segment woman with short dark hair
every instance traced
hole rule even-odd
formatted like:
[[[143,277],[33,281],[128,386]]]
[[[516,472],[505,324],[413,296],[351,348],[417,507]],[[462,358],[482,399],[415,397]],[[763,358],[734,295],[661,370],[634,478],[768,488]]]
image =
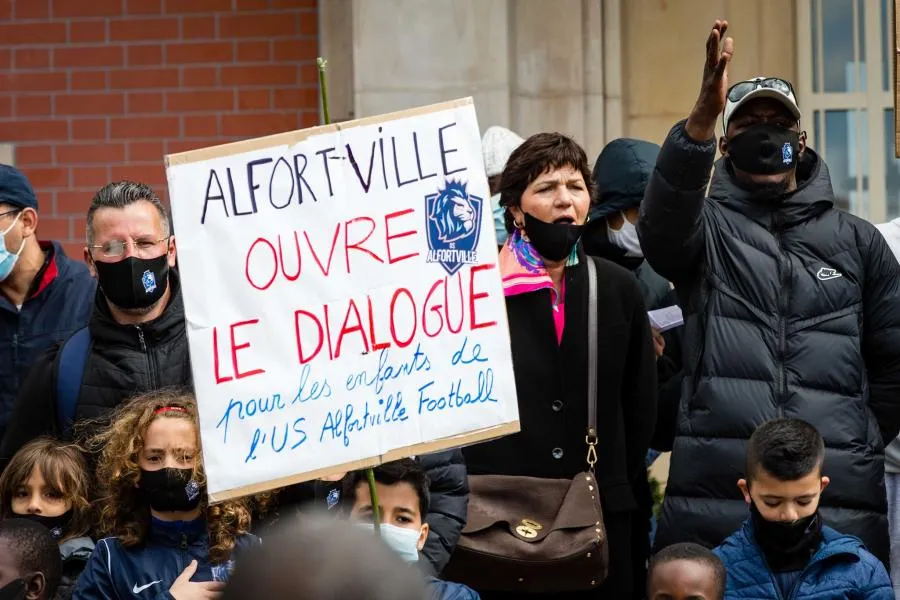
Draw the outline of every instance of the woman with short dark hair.
[[[647,528],[647,522],[636,514],[635,483],[646,476],[644,462],[655,421],[656,376],[655,353],[639,286],[630,272],[606,260],[586,257],[578,243],[592,200],[590,171],[584,150],[570,138],[555,132],[533,135],[513,152],[502,175],[500,190],[509,237],[499,256],[507,309],[520,414],[521,433],[464,449],[469,473],[569,479],[586,470],[588,407],[588,259],[595,262],[598,282],[597,323],[597,395],[589,400],[597,406],[597,422],[595,475],[600,491],[609,546],[609,575],[603,584],[593,590],[552,594],[558,598],[641,598],[644,590],[635,588],[633,581],[644,577],[646,564],[632,565],[630,543],[633,527]],[[507,597],[495,592],[478,590],[486,600]]]

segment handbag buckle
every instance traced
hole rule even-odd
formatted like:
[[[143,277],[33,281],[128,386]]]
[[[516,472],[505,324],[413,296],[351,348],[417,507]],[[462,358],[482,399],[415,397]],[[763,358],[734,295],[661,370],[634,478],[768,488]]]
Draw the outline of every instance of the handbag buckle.
[[[537,537],[539,531],[543,528],[541,524],[534,520],[525,518],[521,520],[520,525],[515,528],[516,533],[521,537],[525,539],[533,539]]]
[[[590,428],[585,438],[585,441],[588,447],[586,460],[590,470],[592,471],[597,461],[597,456],[596,447],[598,442],[596,432],[593,428]]]

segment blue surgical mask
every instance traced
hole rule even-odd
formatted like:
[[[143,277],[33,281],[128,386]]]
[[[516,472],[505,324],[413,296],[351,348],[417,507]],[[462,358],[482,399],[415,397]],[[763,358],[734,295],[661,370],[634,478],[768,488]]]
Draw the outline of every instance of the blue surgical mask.
[[[9,227],[0,234],[0,282],[5,281],[9,276],[14,268],[21,253],[24,247],[25,240],[23,239],[18,250],[14,253],[10,252],[6,247],[5,236],[14,227],[22,213],[19,212]]]
[[[380,529],[381,539],[396,553],[406,562],[415,562],[419,561],[418,546],[420,531],[397,527],[389,524],[381,524]],[[371,523],[359,523],[359,525],[374,534],[374,525]]]
[[[505,221],[504,217],[505,213],[505,209],[500,206],[501,193],[496,193],[491,198],[491,202],[495,231],[498,245],[503,245],[506,241],[508,234],[505,225]]]

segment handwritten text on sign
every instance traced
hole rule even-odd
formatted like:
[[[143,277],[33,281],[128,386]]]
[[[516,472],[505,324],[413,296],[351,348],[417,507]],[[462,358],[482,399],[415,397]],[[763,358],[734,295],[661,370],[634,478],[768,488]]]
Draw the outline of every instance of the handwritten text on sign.
[[[469,100],[333,127],[326,127],[169,157],[168,177],[182,278],[195,387],[200,408],[202,440],[210,494],[217,500],[321,475],[334,467],[374,463],[393,450],[434,451],[516,430],[518,417],[503,296],[496,266],[496,248],[474,107]]]

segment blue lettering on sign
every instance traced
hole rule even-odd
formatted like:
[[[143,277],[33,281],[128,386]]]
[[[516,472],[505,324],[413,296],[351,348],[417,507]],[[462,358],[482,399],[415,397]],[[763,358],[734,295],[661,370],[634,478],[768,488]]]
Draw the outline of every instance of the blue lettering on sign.
[[[460,348],[452,354],[451,363],[454,367],[459,364],[467,365],[478,362],[488,362],[487,358],[481,355],[482,349],[481,345],[476,343],[472,346],[471,350],[467,353],[468,337],[465,337]]]
[[[302,417],[295,419],[292,424],[289,420],[265,430],[256,427],[253,435],[248,453],[245,459],[245,463],[257,459],[257,451],[263,448],[267,448],[266,444],[268,440],[269,446],[274,453],[278,454],[286,449],[295,450],[306,442],[308,437],[302,426],[306,419]]]
[[[332,394],[332,390],[327,378],[321,381],[313,380],[310,384],[311,368],[309,364],[305,364],[302,369],[300,381],[297,392],[291,404],[303,403],[320,399],[325,399],[330,398]]]
[[[377,394],[382,393],[385,382],[398,379],[418,372],[431,370],[431,362],[427,354],[421,350],[421,344],[417,344],[412,356],[408,360],[398,363],[389,363],[389,352],[386,348],[380,351],[376,372],[372,373],[366,370],[351,374],[346,379],[345,386],[348,391],[352,391],[362,387],[373,387]]]
[[[220,420],[216,425],[216,429],[223,429],[223,443],[227,443],[228,429],[232,416],[240,420],[260,414],[268,413],[283,409],[287,406],[280,394],[276,393],[272,395],[258,398],[251,398],[244,401],[232,398],[230,399],[229,404]]]
[[[488,402],[499,402],[493,395],[494,375],[492,369],[478,371],[477,382],[474,390],[463,387],[463,382],[461,378],[450,382],[449,389],[446,395],[435,395],[434,381],[427,383],[419,388],[418,414],[429,413],[442,410],[455,409],[474,404],[482,404]]]
[[[368,429],[405,421],[409,418],[403,402],[401,391],[388,396],[386,400],[382,398],[378,400],[378,411],[370,411],[369,402],[365,402],[362,413],[358,414],[353,405],[348,403],[343,409],[329,411],[322,426],[319,439],[320,443],[326,440],[326,435],[330,435],[329,440],[340,439],[346,448],[351,444],[351,434],[355,432],[362,432]]]

